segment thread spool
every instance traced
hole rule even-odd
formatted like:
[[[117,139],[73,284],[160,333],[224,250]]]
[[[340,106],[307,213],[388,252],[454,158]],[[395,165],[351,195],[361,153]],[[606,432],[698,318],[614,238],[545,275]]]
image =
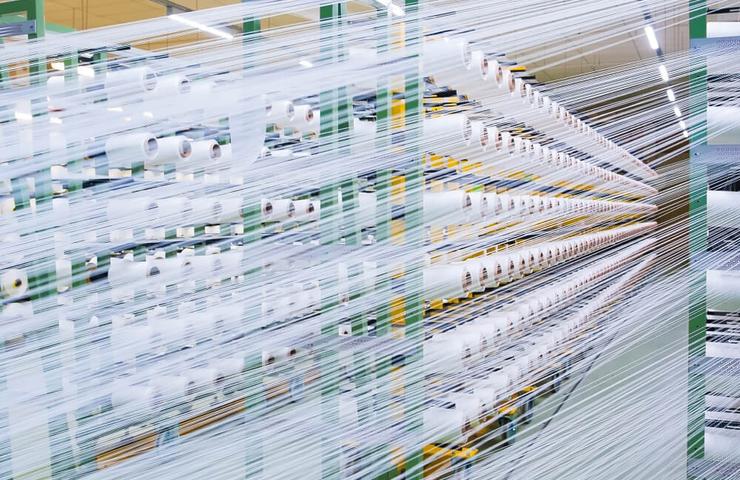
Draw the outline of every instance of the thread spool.
[[[115,363],[132,363],[136,360],[137,356],[151,352],[151,341],[153,337],[153,332],[150,326],[144,325],[128,325],[116,326],[114,325],[111,331],[111,357]]]
[[[425,76],[432,76],[437,84],[441,86],[449,86],[454,87],[458,80],[466,74],[471,68],[472,54],[470,46],[464,39],[457,39],[446,37],[435,41],[425,41],[422,50],[422,56],[423,68]]]
[[[111,403],[114,408],[123,409],[147,409],[151,408],[152,400],[154,393],[152,387],[145,385],[132,385],[128,379],[113,380],[111,396]]]
[[[217,388],[223,379],[219,374],[218,370],[211,368],[193,368],[185,371],[184,376],[189,380],[188,390],[189,394],[206,393]]]
[[[309,221],[318,220],[317,210],[314,201],[310,199],[294,200],[293,202],[295,210],[295,219],[299,221]]]
[[[478,293],[485,291],[490,281],[488,269],[486,264],[476,259],[463,261],[462,263],[463,267],[470,273],[471,279],[471,284],[470,291]]]
[[[423,205],[425,223],[429,223],[435,225],[445,225],[454,223],[458,223],[461,218],[465,218],[472,209],[472,201],[470,196],[465,192],[461,190],[453,190],[455,191],[435,192],[424,192]]]
[[[472,274],[462,265],[434,265],[430,267],[424,268],[423,273],[424,299],[428,301],[439,299],[452,299],[466,296],[471,290],[473,283]]]
[[[472,137],[472,127],[466,115],[462,114],[448,114],[424,119],[423,144],[428,151],[443,155],[455,156],[464,152]]]
[[[482,192],[468,192],[471,201],[470,216],[470,222],[476,222],[485,219],[489,212],[489,208],[487,195]]]
[[[0,276],[0,285],[2,288],[2,292],[5,297],[16,297],[25,294],[28,290],[28,278],[27,274],[24,270],[15,268],[4,270]]]
[[[291,199],[262,199],[261,201],[262,221],[268,222],[283,221],[288,220],[293,218],[295,214],[295,206]]]
[[[190,81],[184,76],[179,74],[158,76],[155,88],[151,90],[150,95],[156,100],[161,100],[190,93],[191,89]]]
[[[465,427],[465,417],[463,412],[455,408],[453,403],[450,408],[432,407],[427,408],[423,413],[423,419],[425,437],[436,443],[450,443],[455,444],[460,442],[464,435]]]
[[[123,98],[129,95],[152,92],[156,89],[158,81],[157,77],[153,70],[147,67],[136,67],[131,68],[107,71],[105,79],[104,88],[109,100]]]
[[[356,220],[361,228],[371,228],[376,226],[377,212],[377,194],[374,192],[359,192],[358,197],[358,215]]]
[[[281,126],[287,124],[293,120],[295,116],[295,108],[292,102],[287,100],[279,100],[271,103],[268,108],[267,119],[268,123],[272,123]]]
[[[105,144],[105,150],[109,169],[132,169],[133,164],[141,162],[145,163],[151,163],[157,158],[159,150],[158,140],[150,133],[143,132],[141,133],[117,134],[108,138]]]
[[[185,401],[188,391],[189,380],[185,376],[169,375],[157,376],[148,381],[148,385],[151,389],[152,399],[155,404],[164,405],[174,402],[181,402]]]
[[[233,223],[241,223],[242,201],[240,197],[206,197],[193,200],[192,205],[193,218],[191,222],[210,225]]]
[[[296,105],[294,108],[294,114],[292,118],[288,120],[287,125],[296,130],[300,131],[304,131],[308,130],[314,119],[314,112],[310,105]]]
[[[706,295],[707,309],[722,312],[740,312],[740,272],[716,270],[707,270],[706,277]]]
[[[477,396],[466,393],[449,393],[448,398],[455,403],[455,409],[461,411],[465,418],[467,428],[480,426],[480,421],[484,411],[483,404]]]
[[[464,343],[461,339],[447,335],[436,335],[429,340],[424,342],[423,349],[424,367],[427,373],[432,374],[456,373],[464,367],[464,361],[471,356]]]

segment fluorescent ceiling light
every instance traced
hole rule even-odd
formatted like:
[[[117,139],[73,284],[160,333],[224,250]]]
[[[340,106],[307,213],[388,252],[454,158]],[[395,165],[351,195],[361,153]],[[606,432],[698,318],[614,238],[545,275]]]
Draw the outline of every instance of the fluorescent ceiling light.
[[[686,124],[682,119],[680,122],[679,120],[679,125],[683,130],[687,130],[687,128]]]
[[[58,61],[56,61],[51,63],[50,65],[53,70],[61,71],[63,71],[65,70],[65,66],[64,62]]]
[[[659,43],[656,36],[655,32],[651,25],[647,25],[644,29],[646,35],[649,43],[650,47],[655,50],[659,49]]]
[[[300,65],[305,68],[309,68],[313,67],[313,63],[307,60],[303,59],[299,61],[299,65]]]
[[[673,110],[675,115],[680,118],[681,116],[681,112],[677,105],[676,107],[674,104]]]
[[[674,91],[672,89],[668,89],[666,92],[666,93],[668,97],[669,101],[674,102],[676,101],[676,99]]]
[[[669,81],[669,77],[668,72],[665,66],[666,65],[661,64],[658,68],[661,77],[664,82],[668,82]]]
[[[688,138],[689,135],[687,131],[685,130],[684,129],[682,133],[685,138]]]
[[[175,14],[173,15],[169,15],[168,18],[174,21],[182,24],[202,31],[218,37],[222,38],[226,40],[233,40],[234,36],[233,35],[218,29],[210,27],[201,23],[182,17],[179,15]]]
[[[400,17],[405,15],[405,11],[400,7],[396,5],[390,0],[376,0],[381,4],[387,8],[391,16],[398,16]]]

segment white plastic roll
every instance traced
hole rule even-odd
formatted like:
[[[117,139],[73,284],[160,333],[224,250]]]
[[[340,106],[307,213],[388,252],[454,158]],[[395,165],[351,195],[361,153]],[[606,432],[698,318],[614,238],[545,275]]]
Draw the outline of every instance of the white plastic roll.
[[[449,299],[459,298],[465,296],[470,292],[473,285],[472,274],[468,271],[464,265],[434,265],[423,269],[423,278],[424,300]]]
[[[477,318],[471,322],[458,326],[456,329],[464,333],[475,333],[481,337],[482,348],[484,351],[492,346],[496,342],[497,330],[495,326],[492,322],[488,321],[484,318]]]
[[[133,261],[123,258],[114,258],[110,259],[108,274],[108,280],[113,287],[124,287],[132,289],[137,288],[137,282],[141,286],[146,278],[146,263]]]
[[[501,282],[506,280],[507,274],[504,269],[504,265],[502,264],[501,257],[497,255],[490,255],[486,256],[478,257],[475,259],[486,267],[487,280],[484,287],[491,288],[499,286]]]
[[[465,424],[465,416],[463,412],[454,408],[429,407],[423,413],[424,432],[426,437],[430,442],[443,443],[460,443],[464,436]]]
[[[724,312],[740,312],[740,272],[734,271],[708,270],[706,273],[706,301],[707,309]]]
[[[423,346],[423,355],[425,368],[428,373],[455,373],[464,367],[463,363],[470,355],[470,353],[461,339],[450,335],[440,334],[425,342]]]
[[[173,97],[190,93],[191,89],[190,81],[183,75],[177,74],[170,75],[166,75],[157,77],[156,87],[152,90],[150,95],[157,100],[169,99]]]
[[[192,205],[193,215],[192,223],[206,224],[211,225],[241,222],[241,216],[242,206],[240,197],[206,197],[192,200],[191,205]]]
[[[11,215],[15,208],[15,201],[12,196],[8,195],[9,196],[0,196],[0,215]]]
[[[150,197],[136,197],[134,198],[119,198],[109,199],[106,208],[106,215],[112,226],[111,238],[118,237],[119,227],[128,227],[122,230],[132,232],[134,227],[139,227],[148,226],[152,223],[156,223],[156,218],[158,207],[157,201]]]
[[[482,192],[479,191],[475,192],[468,192],[471,202],[470,214],[469,217],[471,222],[476,222],[486,218],[489,212],[487,195]]]
[[[489,283],[489,274],[486,264],[476,259],[473,259],[462,262],[463,267],[470,273],[472,281],[470,289],[473,292],[483,292],[487,287]]]
[[[134,361],[138,355],[149,353],[151,352],[151,343],[153,336],[153,331],[150,326],[142,325],[126,325],[117,327],[114,325],[112,329],[110,338],[111,342],[111,357],[115,362],[130,363]]]
[[[68,89],[71,94],[76,93],[71,86],[63,74],[50,76],[47,80],[47,94],[48,108],[53,111],[60,111],[75,106],[75,101],[68,96]]]
[[[222,379],[219,374],[218,370],[214,368],[193,368],[184,372],[184,376],[188,378],[189,382],[189,392],[191,393],[208,389],[215,388]]]
[[[188,391],[189,381],[187,377],[174,375],[166,375],[162,376],[157,376],[151,379],[148,384],[152,391],[153,399],[156,404],[165,404],[178,401],[185,402]]]
[[[464,39],[457,39],[446,37],[438,40],[429,40],[424,42],[422,53],[423,68],[425,76],[432,76],[438,85],[445,86],[455,87],[454,83],[470,70],[472,57],[470,46]]]
[[[449,156],[455,156],[465,151],[465,149],[472,136],[472,128],[470,122],[465,114],[448,114],[424,119],[423,134],[423,145],[426,151]]]
[[[192,151],[190,160],[195,166],[200,167],[206,166],[211,163],[220,159],[222,155],[221,146],[214,140],[210,139],[208,140],[204,140],[191,142]]]
[[[147,67],[137,67],[132,68],[108,71],[105,80],[105,90],[109,100],[116,98],[124,98],[130,95],[133,97],[135,94],[151,92],[157,87],[158,80],[156,75],[153,70]]]
[[[461,190],[453,190],[455,191],[433,192],[424,192],[423,200],[424,218],[425,223],[429,223],[439,225],[444,225],[458,223],[467,216],[472,207],[472,201],[470,195]]]
[[[358,210],[357,221],[361,228],[366,228],[374,227],[376,225],[377,205],[377,194],[374,192],[358,192]]]
[[[191,202],[187,197],[181,196],[165,198],[156,200],[157,206],[157,210],[156,225],[163,227],[174,227],[189,224],[192,213],[192,207]]]
[[[268,109],[267,120],[269,122],[281,126],[292,121],[295,116],[295,108],[292,102],[287,100],[282,100],[278,101],[275,101],[270,104]]]
[[[735,37],[740,36],[740,22],[732,21],[707,21],[707,38],[726,37]]]
[[[740,144],[740,107],[727,105],[715,106],[707,106],[707,138],[709,144]]]
[[[293,202],[295,210],[295,216],[296,220],[303,221],[309,221],[318,220],[318,210],[315,201],[311,199],[294,200]]]
[[[218,371],[220,378],[232,378],[242,373],[245,367],[245,362],[243,358],[223,358],[219,359],[216,359],[209,361],[209,366]]]
[[[478,400],[481,404],[485,415],[492,413],[496,405],[500,395],[499,391],[486,385],[485,381],[482,381],[473,388],[472,394],[476,396]]]
[[[261,203],[262,207],[262,221],[284,221],[293,218],[295,214],[295,206],[292,200],[288,199],[262,199]]]
[[[10,302],[4,306],[0,313],[0,339],[7,340],[7,339],[16,338],[26,332],[34,329],[33,323],[34,313],[32,302]]]
[[[358,118],[353,118],[353,128],[351,134],[352,153],[357,155],[375,150],[375,145],[377,129],[377,125],[376,121],[362,120]]]
[[[467,393],[450,393],[448,397],[451,400],[455,403],[455,409],[463,412],[468,426],[476,427],[480,425],[480,420],[483,415],[484,408],[482,403],[477,396]]]
[[[737,446],[740,442],[740,431],[727,429],[707,427],[705,430],[704,448],[706,457],[713,459],[718,459],[726,461],[740,462],[740,451]]]
[[[155,159],[146,160],[146,167],[152,167],[164,165],[179,164],[190,158],[192,151],[192,144],[186,136],[176,135],[177,136],[162,137],[158,138],[159,152]]]
[[[67,258],[64,258],[55,260],[56,280],[56,288],[59,293],[68,291],[72,286],[73,275],[72,274],[72,262]]]
[[[28,291],[28,278],[27,274],[23,269],[12,268],[11,269],[3,270],[0,276],[0,285],[3,295],[7,297],[14,297],[20,295],[22,295]]]
[[[294,116],[286,124],[297,130],[302,131],[309,129],[309,126],[313,123],[314,117],[314,111],[310,105],[303,104],[305,105],[296,105],[294,109]]]
[[[133,164],[141,162],[150,163],[156,159],[158,155],[158,140],[150,133],[143,132],[141,133],[117,134],[111,137],[106,140],[105,149],[109,168],[131,169]]]
[[[121,380],[114,380],[112,384],[111,401],[114,408],[126,408],[135,409],[142,408],[146,409],[151,406],[152,398],[154,393],[152,387],[145,385],[131,385],[126,378]]]
[[[502,370],[497,372],[492,373],[488,376],[486,380],[486,384],[500,392],[506,392],[510,388],[512,380],[509,375]]]
[[[717,227],[740,228],[740,192],[708,190],[707,195],[707,222],[709,227]]]

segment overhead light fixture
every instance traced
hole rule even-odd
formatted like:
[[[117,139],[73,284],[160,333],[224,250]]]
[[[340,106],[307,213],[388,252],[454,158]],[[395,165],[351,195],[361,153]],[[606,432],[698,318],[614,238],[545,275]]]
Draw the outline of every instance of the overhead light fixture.
[[[644,30],[648,40],[649,44],[652,49],[657,50],[660,48],[655,32],[651,25],[647,25],[649,26],[645,26]]]
[[[682,129],[683,130],[687,130],[687,128],[686,124],[682,119],[680,122],[679,120],[679,125]]]
[[[56,61],[51,63],[50,65],[53,70],[61,71],[63,71],[65,70],[65,66],[64,62],[58,61]]]
[[[221,38],[227,40],[233,40],[234,36],[231,34],[215,28],[210,27],[201,23],[188,19],[176,14],[174,14],[167,17],[174,21],[179,23],[202,31]]]
[[[677,105],[676,107],[674,104],[673,110],[675,115],[680,118],[681,116],[681,112]]]
[[[405,11],[400,7],[396,5],[390,0],[377,0],[380,4],[387,8],[391,16],[396,16],[401,17],[405,15]]]
[[[666,92],[669,101],[674,102],[676,101],[676,99],[674,91],[672,89],[668,89]]]
[[[669,81],[669,77],[668,72],[665,66],[666,65],[661,64],[658,68],[661,77],[664,82],[668,82]]]
[[[313,63],[307,60],[303,59],[299,61],[299,65],[300,65],[305,68],[311,68],[313,67]]]
[[[55,116],[51,116],[50,115],[49,120],[50,123],[59,125],[63,124],[63,120],[59,117]]]
[[[684,131],[683,129],[682,134],[685,138],[688,138],[689,135],[687,131],[685,129]]]

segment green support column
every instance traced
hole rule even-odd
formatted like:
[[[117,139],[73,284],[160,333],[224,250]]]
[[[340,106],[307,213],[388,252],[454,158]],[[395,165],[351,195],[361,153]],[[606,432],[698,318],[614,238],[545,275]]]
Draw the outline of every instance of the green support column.
[[[423,427],[422,421],[425,393],[423,369],[416,366],[422,361],[422,343],[424,338],[423,321],[422,279],[423,257],[421,248],[424,240],[423,209],[423,195],[424,185],[421,142],[423,123],[423,108],[422,104],[423,80],[419,63],[416,61],[414,68],[407,72],[405,80],[405,136],[404,149],[408,165],[405,172],[405,235],[407,246],[419,249],[418,258],[406,264],[404,278],[405,300],[405,339],[417,345],[412,353],[406,357],[404,372],[405,392],[406,397],[404,411],[408,429],[419,434],[411,437],[415,440],[420,440]],[[405,48],[410,55],[421,50],[423,39],[418,15],[421,0],[406,0],[406,27]],[[406,479],[421,479],[423,475],[423,450],[417,449],[406,453]]]
[[[351,116],[347,109],[346,89],[327,89],[320,93],[320,131],[319,136],[320,154],[333,159],[335,154],[342,152],[348,143],[340,137],[348,135]],[[322,377],[321,400],[322,408],[322,420],[327,425],[337,425],[339,421],[339,372],[338,363],[339,357],[336,351],[324,349],[319,354],[319,361]],[[341,46],[338,34],[341,26],[344,7],[343,3],[322,4],[319,8],[320,26],[321,62],[339,61],[341,54]],[[320,240],[322,245],[330,245],[339,243],[341,235],[339,222],[341,218],[338,195],[341,191],[341,184],[337,179],[320,188],[321,211],[320,216]],[[322,435],[322,479],[340,479],[340,455],[342,447],[340,440],[330,435]],[[322,314],[331,320],[322,324],[322,334],[329,336],[337,336],[337,327],[335,319],[338,300],[334,294],[327,300],[322,300]],[[322,291],[336,292],[337,281],[336,272],[328,272],[329,278],[322,280]]]
[[[693,163],[694,156],[690,154],[690,213],[689,228],[690,254],[692,258],[690,269],[689,315],[688,336],[689,365],[705,357],[706,329],[706,272],[703,266],[696,263],[696,257],[707,250],[707,167]],[[705,381],[703,374],[693,372],[689,366],[688,387],[687,459],[690,460],[704,457],[704,439]],[[705,59],[692,54],[690,58],[690,93],[689,104],[692,118],[696,121],[690,132],[690,149],[694,150],[706,143],[707,76]],[[706,38],[706,0],[690,0],[690,15],[689,30],[691,39]]]

